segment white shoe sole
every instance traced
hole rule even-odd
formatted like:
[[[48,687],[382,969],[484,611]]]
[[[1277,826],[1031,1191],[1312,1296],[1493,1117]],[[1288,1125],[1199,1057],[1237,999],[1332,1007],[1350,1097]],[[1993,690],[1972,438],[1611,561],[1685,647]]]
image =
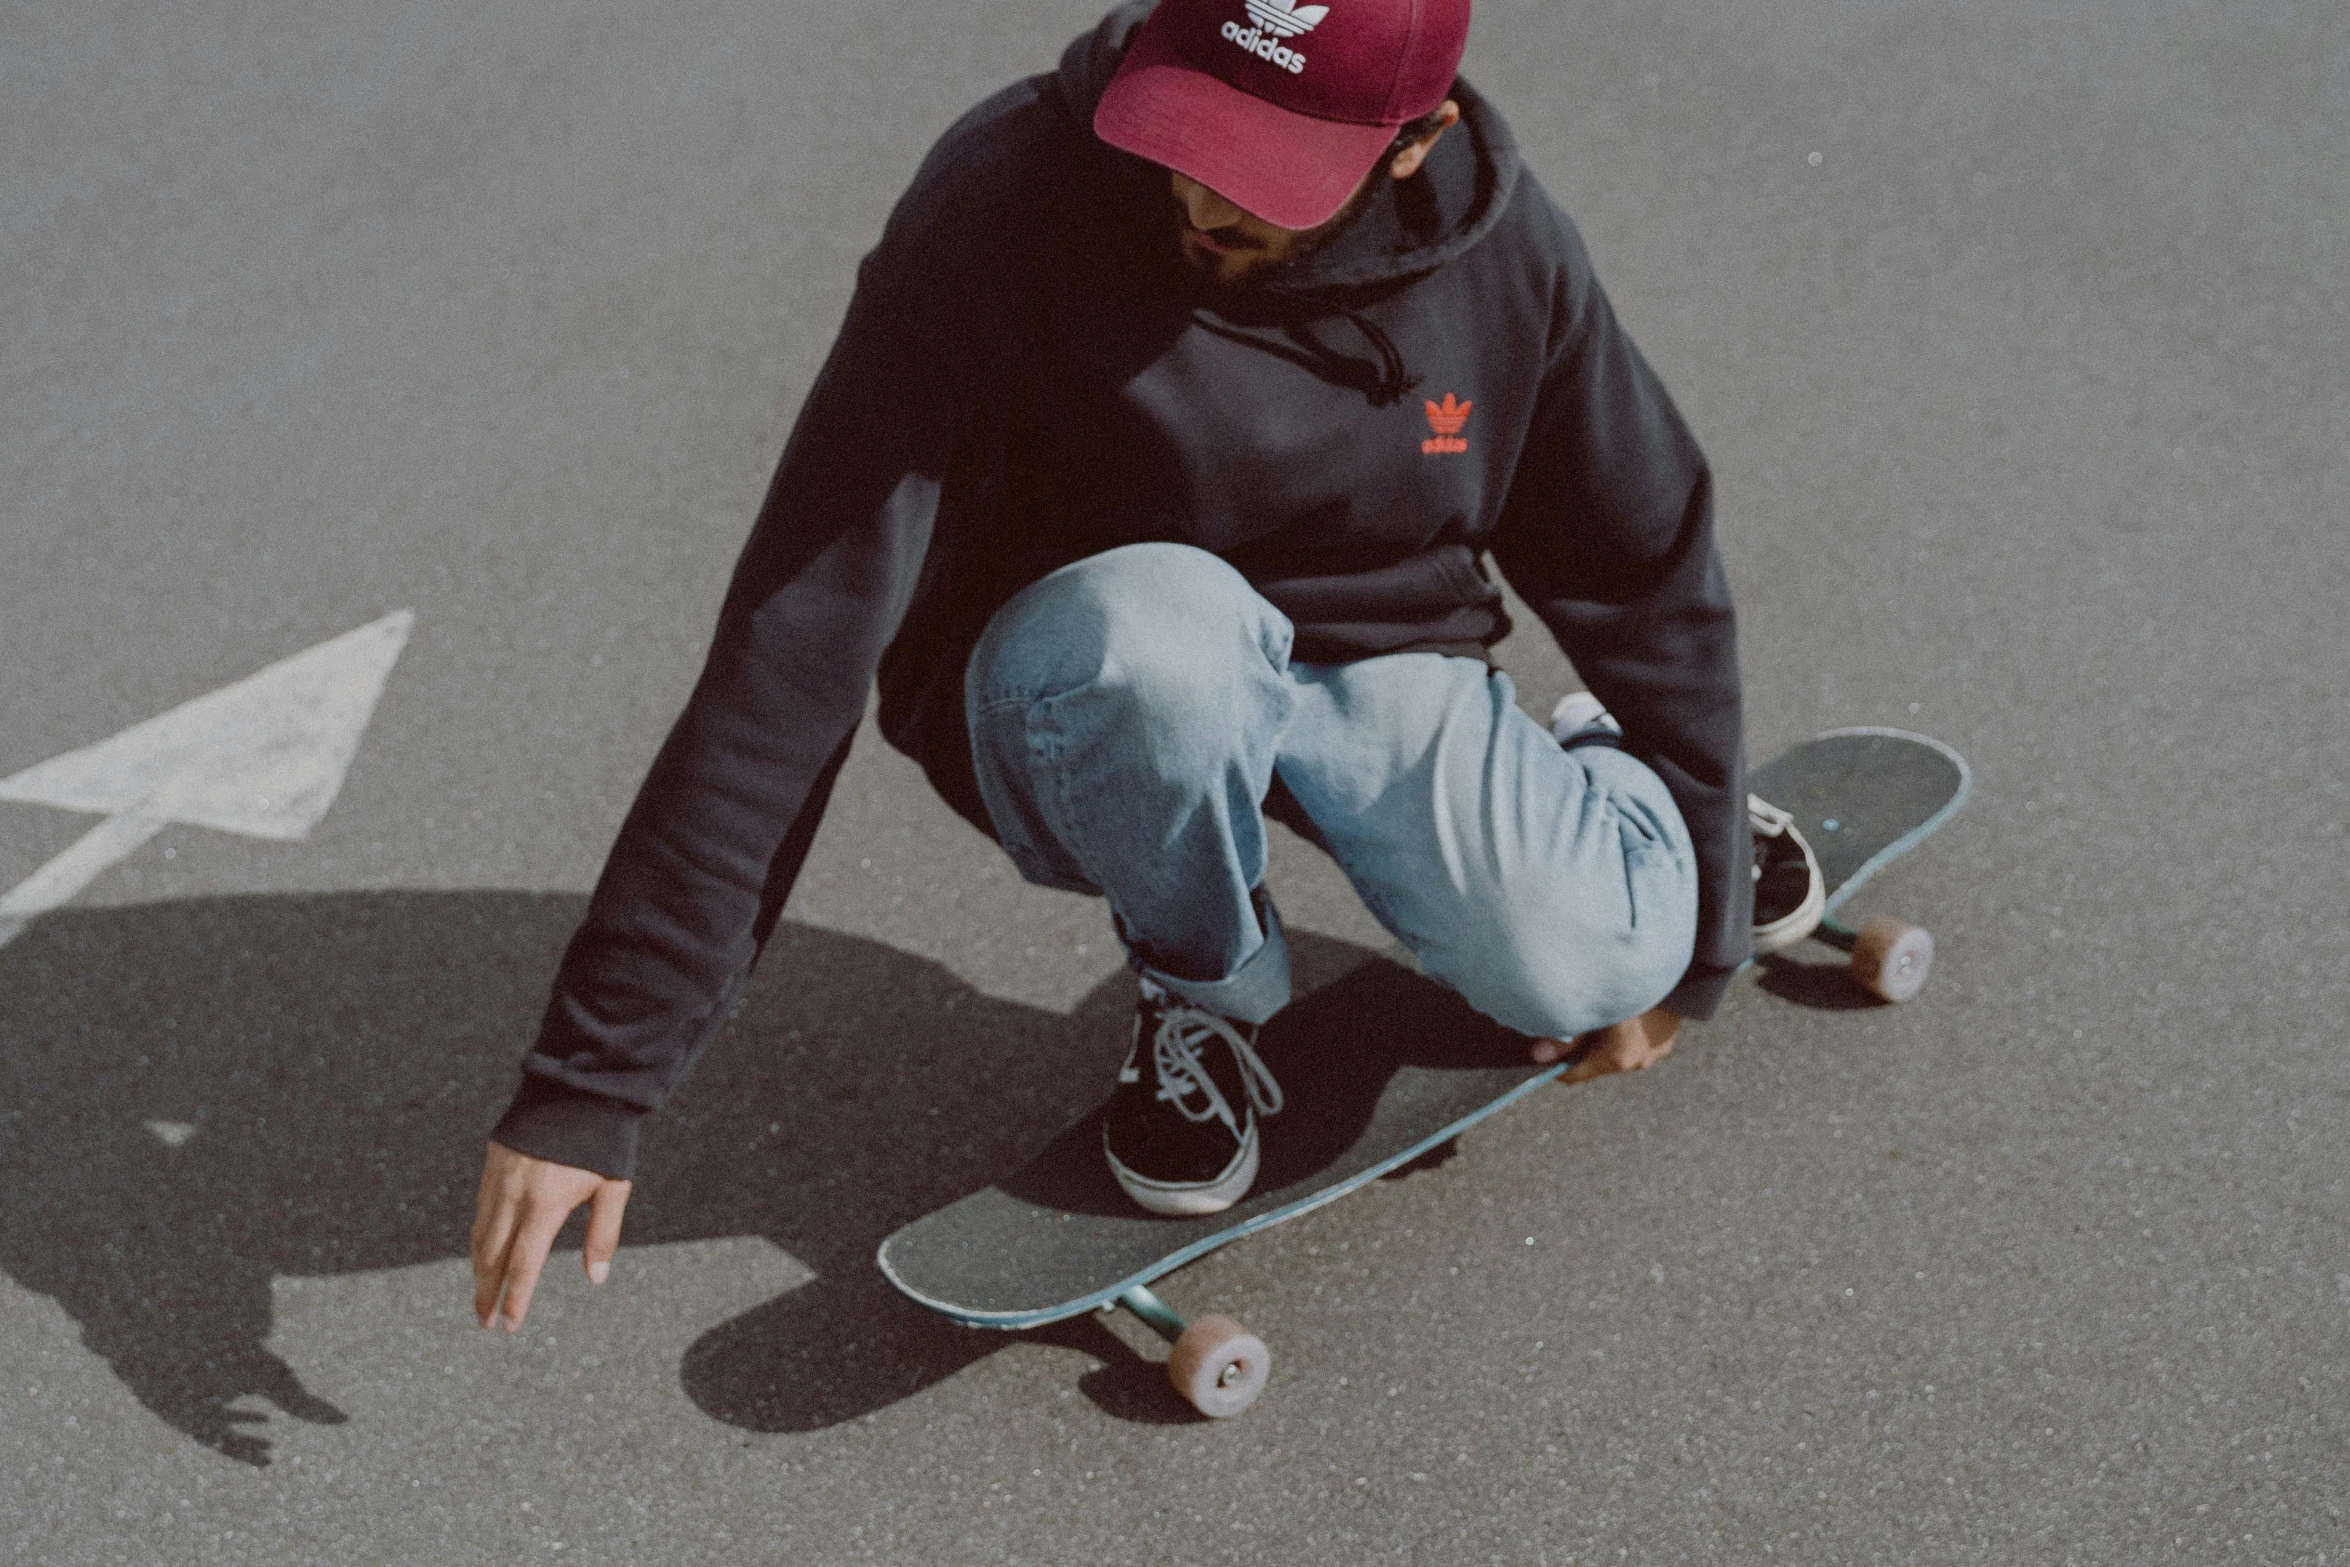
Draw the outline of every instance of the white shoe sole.
[[[1562,747],[1595,734],[1621,740],[1621,726],[1595,697],[1586,690],[1565,695],[1554,707],[1549,724],[1551,735]]]
[[[1795,910],[1766,925],[1757,925],[1753,932],[1753,951],[1757,957],[1777,954],[1802,942],[1818,928],[1824,916],[1825,888],[1816,857],[1799,831],[1791,823],[1784,829],[1803,850],[1809,873],[1809,882],[1805,898]]]
[[[1238,1153],[1224,1172],[1208,1183],[1167,1183],[1154,1180],[1125,1167],[1105,1146],[1104,1152],[1116,1181],[1129,1198],[1151,1213],[1167,1216],[1207,1216],[1224,1211],[1245,1197],[1254,1183],[1259,1169],[1260,1145],[1257,1128],[1253,1121]]]

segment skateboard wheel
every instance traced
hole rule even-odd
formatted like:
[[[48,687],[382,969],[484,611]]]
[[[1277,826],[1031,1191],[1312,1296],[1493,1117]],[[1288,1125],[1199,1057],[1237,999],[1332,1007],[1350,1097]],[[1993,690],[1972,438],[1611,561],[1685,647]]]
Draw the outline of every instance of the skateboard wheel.
[[[1226,1418],[1239,1414],[1252,1404],[1269,1379],[1269,1353],[1265,1344],[1230,1317],[1209,1314],[1194,1320],[1175,1341],[1167,1374],[1178,1393],[1204,1416]]]
[[[1885,915],[1870,919],[1856,935],[1851,954],[1851,974],[1858,985],[1889,1003],[1901,1003],[1913,998],[1923,988],[1933,963],[1934,945],[1930,932]]]

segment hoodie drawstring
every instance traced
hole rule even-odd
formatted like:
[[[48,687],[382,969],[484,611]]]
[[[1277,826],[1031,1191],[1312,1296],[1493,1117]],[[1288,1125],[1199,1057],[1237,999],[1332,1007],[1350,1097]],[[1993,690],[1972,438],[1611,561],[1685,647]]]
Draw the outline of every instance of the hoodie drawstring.
[[[1422,378],[1410,374],[1400,351],[1387,332],[1361,311],[1345,306],[1327,307],[1352,324],[1370,346],[1374,359],[1343,353],[1316,334],[1308,323],[1296,319],[1279,323],[1279,341],[1261,331],[1196,312],[1203,326],[1227,339],[1260,347],[1333,383],[1362,392],[1374,407],[1388,407],[1416,388]],[[1265,293],[1301,305],[1321,304],[1307,294],[1270,288]]]

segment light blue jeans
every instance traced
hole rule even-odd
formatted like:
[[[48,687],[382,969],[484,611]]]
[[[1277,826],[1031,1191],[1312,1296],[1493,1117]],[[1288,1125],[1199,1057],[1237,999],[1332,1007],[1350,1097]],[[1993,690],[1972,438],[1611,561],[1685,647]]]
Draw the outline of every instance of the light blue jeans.
[[[1664,784],[1648,766],[1610,746],[1564,748],[1516,707],[1510,678],[1472,658],[1409,652],[1332,666],[1291,663],[1292,624],[1219,557],[1186,545],[1130,545],[1083,560],[1028,586],[995,614],[968,664],[965,697],[979,785],[1002,843],[1028,881],[1106,897],[1135,966],[1179,996],[1233,1018],[1262,1023],[1290,1000],[1289,958],[1277,915],[1260,890],[1267,860],[1263,805],[1277,775],[1373,915],[1440,981],[1499,1023],[1529,1035],[1564,1038],[1635,1015],[1658,1003],[1682,977],[1693,950],[1697,883],[1688,832]]]

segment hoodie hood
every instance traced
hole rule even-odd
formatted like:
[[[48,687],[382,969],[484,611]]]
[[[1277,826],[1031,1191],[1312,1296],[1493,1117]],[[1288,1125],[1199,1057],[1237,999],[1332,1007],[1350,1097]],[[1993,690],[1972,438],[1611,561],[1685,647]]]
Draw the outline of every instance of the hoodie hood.
[[[1510,202],[1521,166],[1513,138],[1499,114],[1462,78],[1449,94],[1461,107],[1462,122],[1440,140],[1420,172],[1404,182],[1381,177],[1372,198],[1355,218],[1321,246],[1254,288],[1232,292],[1274,298],[1372,291],[1409,281],[1465,253],[1496,227]],[[1168,205],[1164,170],[1100,142],[1090,130],[1096,105],[1155,0],[1129,0],[1067,46],[1054,80],[1064,110],[1095,153],[1112,170],[1117,188],[1131,193],[1137,214],[1152,222]]]

